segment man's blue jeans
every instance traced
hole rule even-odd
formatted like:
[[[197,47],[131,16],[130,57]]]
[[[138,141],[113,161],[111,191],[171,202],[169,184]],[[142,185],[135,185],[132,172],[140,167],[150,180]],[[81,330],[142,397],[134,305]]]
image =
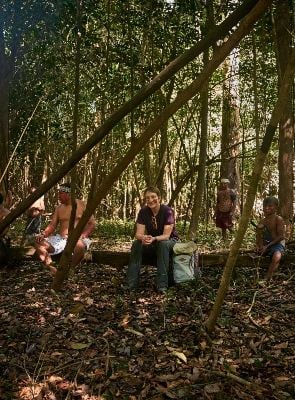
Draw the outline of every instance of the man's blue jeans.
[[[157,263],[157,285],[158,289],[168,288],[168,272],[169,268],[170,258],[172,254],[172,250],[176,242],[173,240],[158,241],[151,245],[146,246],[142,244],[141,240],[135,240],[132,245],[131,249],[131,253],[129,263],[127,271],[127,278],[128,284],[130,289],[134,289],[138,287],[139,284],[140,268],[142,264],[142,258],[143,254],[156,255]]]

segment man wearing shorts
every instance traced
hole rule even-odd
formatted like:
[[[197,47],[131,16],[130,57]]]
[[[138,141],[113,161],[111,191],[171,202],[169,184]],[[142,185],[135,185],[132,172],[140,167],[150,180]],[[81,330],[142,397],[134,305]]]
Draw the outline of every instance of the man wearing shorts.
[[[67,242],[69,225],[72,207],[71,198],[71,190],[69,184],[64,184],[59,187],[58,196],[60,204],[56,207],[51,221],[47,227],[36,238],[35,248],[40,259],[46,268],[48,268],[53,276],[56,272],[56,267],[53,265],[51,256],[53,255],[60,254],[64,249]],[[95,223],[94,216],[92,216],[86,225],[75,247],[72,257],[72,265],[75,266],[83,259],[85,252],[89,247],[91,242],[88,237],[93,231],[95,227]],[[86,206],[84,201],[76,199],[76,215],[74,223],[74,227],[77,225],[81,218]],[[58,226],[58,233],[55,232]]]
[[[264,256],[270,256],[271,260],[266,277],[267,281],[271,279],[273,275],[278,269],[280,261],[285,250],[285,225],[282,217],[276,214],[279,206],[278,199],[272,196],[264,198],[263,205],[264,217],[257,226],[256,239],[256,246],[259,253]]]
[[[32,204],[27,211],[27,220],[22,240],[22,244],[26,243],[30,245],[34,245],[36,235],[40,234],[42,225],[42,217],[45,211],[44,196],[42,196]],[[36,189],[33,185],[29,192],[33,193]]]

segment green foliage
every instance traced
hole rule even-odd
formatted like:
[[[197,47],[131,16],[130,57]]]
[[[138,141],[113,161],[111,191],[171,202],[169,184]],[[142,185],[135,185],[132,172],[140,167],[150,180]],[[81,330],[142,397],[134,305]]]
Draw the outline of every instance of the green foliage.
[[[14,149],[23,130],[27,129],[16,152],[13,167],[9,172],[11,185],[19,190],[18,197],[23,197],[29,180],[50,176],[71,154],[73,127],[74,84],[77,35],[77,16],[76,3],[72,1],[43,1],[19,2],[6,1],[3,7],[3,26],[6,53],[15,55],[15,69],[10,86],[10,155]],[[81,10],[80,88],[79,99],[78,144],[88,139],[111,114],[134,95],[174,59],[201,39],[207,13],[204,3],[196,0],[168,2],[163,0],[144,2],[133,0],[118,2],[86,0]],[[198,165],[200,126],[200,98],[196,97],[183,106],[155,136],[122,175],[115,191],[108,198],[110,205],[102,217],[109,219],[116,217],[113,212],[121,207],[124,200],[125,218],[134,219],[139,192],[148,184],[156,182],[167,195],[166,201],[190,169]],[[270,13],[260,20],[251,34],[242,41],[239,47],[239,82],[241,129],[245,145],[239,148],[241,178],[246,192],[256,150],[255,122],[259,127],[259,138],[263,133],[276,98],[277,79],[274,42],[272,36],[272,23]],[[79,164],[77,181],[82,194],[88,195],[94,176],[99,184],[129,149],[130,145],[177,94],[191,83],[203,69],[203,57],[200,56],[181,70],[155,94],[116,126],[100,144]],[[212,246],[217,238],[216,229],[210,226],[210,214],[214,206],[216,183],[219,177],[223,95],[222,86],[225,78],[222,68],[218,68],[211,77],[209,91],[209,139],[207,149],[208,158],[206,204],[199,231],[207,233],[198,238],[202,245]],[[190,218],[191,201],[197,172],[193,172],[186,181],[173,206],[184,221]],[[275,144],[270,155],[269,166],[264,173],[259,195],[269,192],[278,180],[275,171],[278,148]],[[99,226],[103,236],[133,236],[132,229],[119,223],[112,227],[103,220]],[[219,23],[236,8],[237,2],[213,2],[215,23]],[[188,222],[177,225],[180,236],[184,238],[188,228]],[[255,72],[258,98],[254,99],[254,47],[256,52]],[[259,122],[255,120],[255,100],[257,104]],[[17,4],[23,5],[16,14]],[[39,104],[35,112],[27,127],[35,107]],[[93,169],[98,159],[98,170]],[[208,49],[211,58],[214,50]],[[163,166],[162,176],[158,170]]]
[[[106,238],[121,239],[128,240],[134,237],[134,221],[125,221],[117,219],[115,220],[111,220],[101,219],[97,224],[96,230],[96,234],[101,238]]]

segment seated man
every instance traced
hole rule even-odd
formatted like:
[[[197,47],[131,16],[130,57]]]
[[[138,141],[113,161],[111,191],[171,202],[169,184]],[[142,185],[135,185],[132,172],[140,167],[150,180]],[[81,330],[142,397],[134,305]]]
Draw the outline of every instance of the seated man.
[[[7,263],[8,259],[10,243],[9,237],[8,239],[5,235],[5,234],[7,230],[6,230],[0,234],[0,265],[3,265]],[[6,208],[5,208],[3,204],[4,200],[3,196],[0,192],[0,221],[6,217],[8,215],[10,211]]]
[[[23,238],[22,242],[27,241],[28,244],[33,244],[35,241],[35,236],[41,232],[42,220],[42,216],[45,210],[44,200],[44,196],[42,196],[42,197],[38,199],[31,205],[27,211],[27,219],[26,226],[24,231]],[[31,189],[31,193],[32,193],[36,190],[34,186]]]
[[[157,284],[158,290],[162,293],[166,292],[168,285],[168,274],[170,257],[174,246],[178,238],[175,226],[175,222],[173,210],[168,206],[161,203],[161,197],[159,189],[154,187],[148,187],[144,192],[144,196],[146,204],[140,211],[137,218],[136,225],[135,241],[133,243],[131,250],[131,254],[127,272],[127,278],[129,289],[137,289],[139,282],[139,276],[143,253],[147,253],[156,255],[157,261]]]
[[[257,226],[256,239],[256,244],[258,252],[264,256],[271,256],[271,262],[266,277],[267,281],[271,279],[273,275],[277,270],[283,253],[285,249],[285,225],[282,217],[277,215],[278,201],[276,197],[266,197],[263,202],[264,217]]]
[[[56,268],[52,265],[52,255],[60,254],[65,248],[68,236],[68,231],[72,207],[71,198],[71,190],[69,184],[64,184],[59,187],[58,194],[60,205],[57,206],[55,210],[50,224],[40,234],[36,236],[36,240],[35,247],[40,259],[43,263],[50,271],[53,276],[56,272]],[[86,225],[77,243],[72,256],[72,265],[75,266],[83,259],[85,252],[89,247],[91,242],[88,237],[93,231],[95,227],[95,221],[93,215]],[[77,199],[75,199],[77,207],[74,225],[75,227],[81,218],[86,206],[84,201]],[[53,234],[59,225],[59,233],[54,235]]]

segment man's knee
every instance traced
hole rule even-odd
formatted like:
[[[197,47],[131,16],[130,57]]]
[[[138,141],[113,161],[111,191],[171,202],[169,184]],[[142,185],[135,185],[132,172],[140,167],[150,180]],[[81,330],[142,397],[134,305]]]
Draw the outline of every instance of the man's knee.
[[[165,240],[163,241],[158,241],[157,244],[158,247],[161,248],[165,249],[165,248],[169,249],[171,246],[171,244],[169,240]]]
[[[272,259],[273,262],[278,263],[281,261],[282,256],[281,252],[278,252],[278,251],[274,253]]]
[[[170,240],[163,240],[165,241],[161,241],[157,242],[157,252],[166,252],[166,251],[170,253],[170,255],[173,251],[173,248],[175,244],[176,243]]]

